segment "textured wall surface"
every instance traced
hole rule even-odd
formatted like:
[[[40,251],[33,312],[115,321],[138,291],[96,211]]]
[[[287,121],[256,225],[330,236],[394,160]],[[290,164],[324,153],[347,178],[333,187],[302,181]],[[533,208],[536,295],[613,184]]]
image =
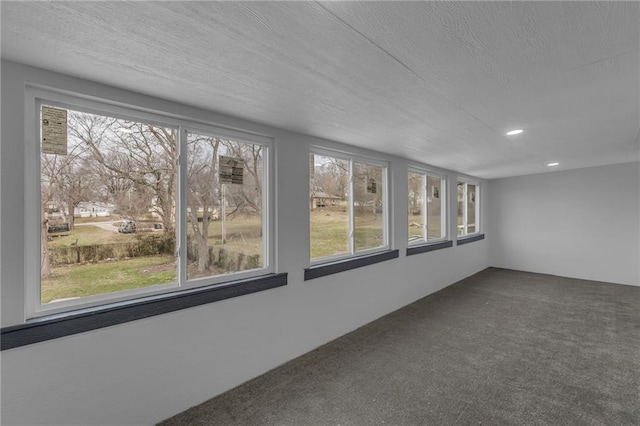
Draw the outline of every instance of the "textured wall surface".
[[[640,285],[640,162],[622,164],[528,176],[492,180],[488,202],[490,206],[489,224],[491,231],[490,249],[492,266],[594,280],[634,285]]]
[[[404,255],[407,244],[407,160],[375,153],[197,109],[8,62],[2,62],[2,143],[1,147],[2,223],[1,257],[3,326],[22,322],[24,317],[24,271],[37,248],[24,246],[24,145],[24,84],[29,82],[159,111],[165,111],[270,136],[275,139],[276,218],[277,272],[289,272],[289,285],[279,288],[81,334],[8,350],[2,351],[2,424],[128,424],[149,424],[166,418],[216,395],[419,298],[483,269],[489,265],[487,240],[408,257]],[[311,144],[349,151],[390,161],[393,211],[392,246],[400,250],[400,258],[304,282],[303,269],[309,265],[308,180],[308,152]],[[454,183],[457,174],[442,170]],[[456,200],[452,196],[450,206],[454,209]]]

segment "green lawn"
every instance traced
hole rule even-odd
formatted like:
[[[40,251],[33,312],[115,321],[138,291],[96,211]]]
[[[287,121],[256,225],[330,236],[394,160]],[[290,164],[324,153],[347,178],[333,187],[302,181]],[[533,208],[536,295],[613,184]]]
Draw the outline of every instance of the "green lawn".
[[[176,259],[172,256],[149,256],[132,259],[101,263],[68,266],[53,268],[52,277],[41,280],[42,303],[48,303],[56,299],[76,297],[84,297],[94,295],[111,293],[123,290],[133,289],[174,282],[176,281]]]
[[[71,231],[69,235],[53,237],[51,241],[49,241],[48,246],[52,248],[62,247],[66,247],[76,243],[80,246],[89,246],[99,244],[114,243],[132,241],[135,239],[134,234],[121,234],[117,232],[117,227],[114,227],[115,232],[97,227],[95,226],[88,225],[84,226],[77,226]]]
[[[341,210],[322,209],[312,211],[310,227],[311,231],[311,259],[349,253],[348,218],[348,213]],[[356,219],[355,240],[356,250],[379,247],[383,244],[382,221],[381,214],[375,215],[366,212],[357,214]]]
[[[345,253],[349,253],[349,238],[348,231],[349,227],[348,220],[348,213],[334,210],[313,210],[311,214],[310,230],[311,236],[311,258],[318,258]]]
[[[111,293],[124,290],[140,288],[176,281],[176,259],[172,256],[147,256],[137,258],[114,261],[63,266],[52,268],[52,277],[41,280],[42,303],[48,303],[56,299],[79,297]],[[250,255],[262,254],[261,222],[259,217],[251,216],[237,216],[226,221],[227,242],[224,246],[227,250]],[[136,241],[136,236],[148,233],[122,234],[93,226],[76,226],[70,235],[57,237],[48,242],[50,248],[68,247],[72,245],[88,246]],[[209,226],[209,245],[222,245],[222,221],[212,221]],[[193,231],[190,226],[187,233],[191,234]]]
[[[78,217],[74,218],[74,223],[76,224],[100,222],[107,222],[119,220],[119,216],[105,216],[103,217]]]
[[[55,267],[50,278],[42,280],[42,303],[48,303],[56,299],[92,296],[174,282],[176,278],[176,259],[172,256],[147,256],[131,259]],[[311,258],[317,258],[349,252],[347,213],[340,210],[311,211]],[[262,254],[261,220],[257,216],[237,216],[227,221],[226,228],[227,241],[224,247],[233,252],[242,253],[248,256]],[[58,237],[49,242],[50,247],[66,247],[77,241],[78,246],[134,241],[136,234],[121,234],[92,226],[80,226],[75,228],[69,236]],[[381,216],[368,213],[360,213],[357,218],[356,239],[356,248],[361,249],[380,246],[382,243]],[[209,246],[222,245],[222,222],[217,220],[209,224]],[[193,231],[189,225],[188,232],[191,236]]]
[[[260,216],[239,215],[226,220],[226,242],[224,245],[228,250],[249,255],[262,255],[262,240],[261,233],[262,225]],[[209,223],[208,236],[208,246],[222,245],[222,220],[216,220]],[[191,237],[194,233],[191,224],[189,222],[186,233]],[[202,227],[202,223],[198,223],[198,226]]]
[[[409,225],[408,228],[408,234],[409,238],[414,237],[422,238],[423,226],[422,215],[409,215],[408,220]],[[440,217],[435,215],[434,219],[436,220],[431,220],[428,224],[428,238],[433,239],[442,238],[441,231]]]

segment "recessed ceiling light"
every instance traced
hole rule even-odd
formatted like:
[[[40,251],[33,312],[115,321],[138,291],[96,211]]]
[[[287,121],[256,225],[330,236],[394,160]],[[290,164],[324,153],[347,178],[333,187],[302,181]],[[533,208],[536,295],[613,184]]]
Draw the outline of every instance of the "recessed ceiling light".
[[[557,162],[551,162],[553,163],[548,163],[547,166],[550,167],[558,166],[560,164]]]
[[[506,133],[507,136],[511,136],[516,135],[523,133],[523,129],[517,129],[510,131]]]

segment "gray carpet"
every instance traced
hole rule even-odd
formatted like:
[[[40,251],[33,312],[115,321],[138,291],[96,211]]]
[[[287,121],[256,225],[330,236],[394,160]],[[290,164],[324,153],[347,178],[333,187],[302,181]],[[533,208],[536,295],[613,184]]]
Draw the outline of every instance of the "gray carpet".
[[[165,421],[163,425],[360,425],[380,424],[403,425],[534,424],[541,425],[640,425],[640,288],[499,269],[490,268],[363,327],[232,390]]]

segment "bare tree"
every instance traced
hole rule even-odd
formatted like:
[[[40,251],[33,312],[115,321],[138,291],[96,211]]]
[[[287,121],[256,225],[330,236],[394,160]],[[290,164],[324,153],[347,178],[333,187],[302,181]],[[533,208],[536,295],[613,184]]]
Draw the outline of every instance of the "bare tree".
[[[165,233],[172,234],[175,229],[175,201],[177,170],[177,139],[175,130],[148,124],[132,122],[87,114],[83,114],[77,121],[78,126],[74,130],[90,150],[92,160],[99,164],[103,174],[110,177],[106,184],[117,184],[118,189],[146,188],[153,193],[153,202],[150,207],[161,219]]]
[[[424,180],[422,175],[417,173],[409,173],[408,180],[408,187],[409,209],[409,214],[412,215],[418,214],[420,210],[421,205],[420,201],[422,197],[424,184]]]
[[[84,147],[76,141],[70,139],[67,153],[65,155],[44,153],[41,154],[41,277],[48,277],[51,273],[48,245],[48,231],[51,218],[49,214],[50,207],[54,207],[59,212],[63,209],[63,204],[67,204],[66,218],[70,230],[72,230],[74,210],[78,203],[85,200],[88,195],[89,188],[88,179],[83,181],[83,158],[85,154]]]
[[[166,235],[175,234],[176,188],[178,165],[177,131],[159,126],[79,112],[69,111],[69,135],[83,150],[81,160],[67,167],[75,173],[66,173],[64,181],[60,179],[43,189],[43,193],[56,192],[51,189],[60,189],[72,214],[78,203],[92,196],[100,197],[116,204],[119,211],[134,217],[139,217],[151,211],[161,218]],[[262,202],[263,146],[191,134],[188,139],[187,166],[187,212],[193,237],[198,245],[198,271],[210,270],[208,251],[209,225],[217,216],[216,209],[224,208],[220,200],[221,190],[218,173],[218,154],[243,158],[245,175],[243,185],[228,185],[228,196],[234,208],[233,213],[253,214],[261,212]],[[51,196],[44,195],[43,202],[50,202]]]
[[[127,189],[117,191],[111,195],[110,199],[116,207],[117,211],[120,215],[133,220],[139,220],[149,213],[150,206],[152,205],[154,196],[153,192],[149,187],[131,184]]]
[[[193,134],[189,134],[187,145],[187,198],[189,222],[198,247],[198,272],[210,271],[210,261],[208,251],[209,226],[215,215],[214,208],[220,206],[219,195],[218,171],[217,164],[220,139],[212,137]],[[201,221],[198,217],[202,211]]]
[[[383,187],[382,183],[383,177],[382,173],[383,169],[381,166],[354,162],[353,180],[354,180],[353,190],[354,204],[356,211],[364,213],[369,206],[374,217],[382,209],[382,195]]]
[[[348,191],[349,181],[349,162],[346,160],[329,157],[318,156],[318,163],[314,165],[314,173],[313,184],[311,190],[312,193],[323,192],[331,196],[339,197],[343,201]]]
[[[227,155],[243,159],[245,166],[244,170],[247,172],[244,176],[242,185],[231,185],[227,194],[232,198],[235,208],[232,213],[260,213],[262,209],[262,176],[263,172],[262,155],[263,147],[259,145],[242,143],[223,139],[222,144],[226,149]]]
[[[94,193],[95,183],[91,168],[86,163],[84,158],[79,157],[73,162],[69,162],[60,170],[59,181],[59,190],[64,203],[67,208],[67,221],[70,231],[74,229],[75,210],[81,202],[90,201]]]
[[[262,177],[263,173],[262,154],[263,150],[262,146],[233,141],[204,135],[189,134],[187,142],[187,178],[188,192],[187,197],[189,222],[198,248],[198,272],[204,272],[210,270],[210,260],[208,250],[209,229],[211,221],[218,219],[224,208],[226,217],[232,218],[237,214],[259,214],[262,209]],[[243,184],[228,184],[220,182],[219,173],[219,154],[234,157],[240,158],[244,161]],[[234,209],[227,212],[227,203]],[[226,195],[223,201],[223,191]]]

